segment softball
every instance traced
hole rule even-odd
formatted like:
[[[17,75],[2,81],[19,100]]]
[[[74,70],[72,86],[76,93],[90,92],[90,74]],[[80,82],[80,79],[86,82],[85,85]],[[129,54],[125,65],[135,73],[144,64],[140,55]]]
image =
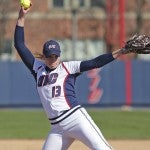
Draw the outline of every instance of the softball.
[[[20,0],[20,4],[23,8],[24,6],[24,9],[28,9],[30,7],[31,1],[29,0]]]

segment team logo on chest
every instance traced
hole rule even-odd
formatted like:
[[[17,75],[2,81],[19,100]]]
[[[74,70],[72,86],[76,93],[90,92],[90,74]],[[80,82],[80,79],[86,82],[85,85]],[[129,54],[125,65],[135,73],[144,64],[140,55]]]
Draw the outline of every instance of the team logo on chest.
[[[37,86],[40,87],[42,87],[48,85],[52,85],[51,88],[52,90],[51,91],[52,93],[51,94],[52,98],[57,97],[59,97],[61,94],[61,86],[59,85],[54,85],[52,84],[56,83],[58,76],[58,74],[56,73],[51,73],[53,74],[48,75],[50,74],[40,76],[40,78],[39,78]]]
[[[38,82],[38,87],[44,86],[47,85],[53,84],[57,81],[58,75],[57,73],[51,73],[53,74],[48,74],[40,76]]]

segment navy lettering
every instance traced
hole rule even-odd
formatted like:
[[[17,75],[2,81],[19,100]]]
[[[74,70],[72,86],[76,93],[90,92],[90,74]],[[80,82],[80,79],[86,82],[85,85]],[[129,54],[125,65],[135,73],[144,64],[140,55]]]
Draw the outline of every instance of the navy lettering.
[[[58,75],[57,73],[53,73],[49,75],[47,74],[48,75],[44,75],[40,76],[39,80],[38,81],[38,87],[43,86],[50,84],[53,84],[57,81]]]

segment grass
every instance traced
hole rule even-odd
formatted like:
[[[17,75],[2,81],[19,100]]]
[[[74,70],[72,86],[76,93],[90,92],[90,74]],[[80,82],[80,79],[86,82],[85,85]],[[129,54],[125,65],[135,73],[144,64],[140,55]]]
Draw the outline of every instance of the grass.
[[[149,129],[150,121],[150,117],[149,119],[150,114],[150,110],[142,110],[126,111],[122,111],[118,110],[118,111],[111,110],[107,111],[108,110],[100,111],[94,111],[94,110],[89,112],[91,115],[93,119],[99,127],[104,135],[106,137],[110,139],[150,139],[150,127]]]
[[[26,138],[37,139],[45,137],[50,129],[49,121],[47,119],[43,111],[39,110],[31,110],[25,111],[27,110],[3,110],[1,111],[0,112],[0,138],[18,138],[18,139],[22,138]]]
[[[113,139],[150,139],[150,120],[149,118],[150,114],[150,110],[139,110],[129,111],[113,110],[89,109],[88,111],[91,116],[101,130],[103,134],[106,138]],[[42,110],[30,110],[12,109],[4,110],[4,109],[0,111],[0,138],[3,139],[35,139],[46,138],[47,135],[50,129],[50,124],[45,114]]]

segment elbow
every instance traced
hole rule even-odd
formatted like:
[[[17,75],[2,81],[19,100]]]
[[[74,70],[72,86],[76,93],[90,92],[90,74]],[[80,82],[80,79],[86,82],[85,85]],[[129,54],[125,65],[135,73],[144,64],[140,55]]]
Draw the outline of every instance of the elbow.
[[[20,50],[24,47],[24,43],[22,43],[18,41],[15,40],[14,42],[14,46],[18,52]]]
[[[14,43],[14,48],[15,46],[16,50],[19,50],[20,49],[20,45],[19,47],[18,43]]]
[[[16,39],[14,39],[14,46],[17,50],[19,46],[18,47],[19,43],[19,41],[18,43]]]
[[[16,43],[17,42],[14,42],[14,46],[17,50],[18,47]]]

